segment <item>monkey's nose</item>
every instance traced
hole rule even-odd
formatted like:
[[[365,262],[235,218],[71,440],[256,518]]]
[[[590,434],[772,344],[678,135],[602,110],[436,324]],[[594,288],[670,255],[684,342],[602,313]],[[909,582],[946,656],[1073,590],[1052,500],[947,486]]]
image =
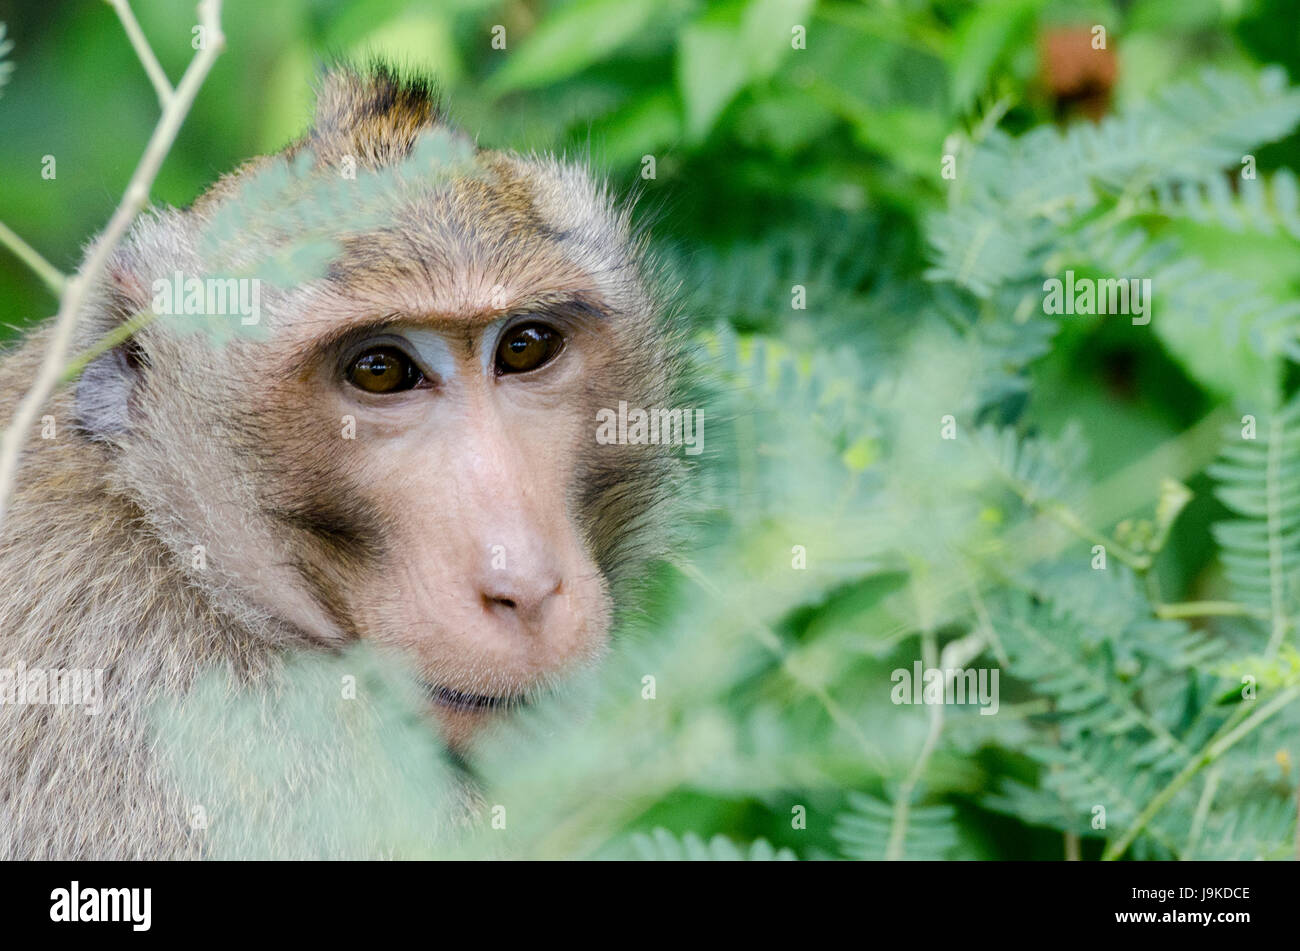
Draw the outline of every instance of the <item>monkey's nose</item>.
[[[483,585],[481,595],[486,610],[503,620],[516,620],[530,633],[535,633],[540,629],[550,602],[562,593],[562,581],[550,573],[532,577],[519,577],[493,578]]]

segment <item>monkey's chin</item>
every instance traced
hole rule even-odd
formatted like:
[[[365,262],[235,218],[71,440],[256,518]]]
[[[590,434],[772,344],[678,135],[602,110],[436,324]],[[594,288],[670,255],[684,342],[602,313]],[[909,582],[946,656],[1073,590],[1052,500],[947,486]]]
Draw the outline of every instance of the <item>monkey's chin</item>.
[[[454,751],[463,751],[480,730],[512,709],[517,709],[527,704],[524,696],[496,696],[468,693],[437,685],[424,683],[425,691],[430,701],[432,713],[438,722],[445,741]]]

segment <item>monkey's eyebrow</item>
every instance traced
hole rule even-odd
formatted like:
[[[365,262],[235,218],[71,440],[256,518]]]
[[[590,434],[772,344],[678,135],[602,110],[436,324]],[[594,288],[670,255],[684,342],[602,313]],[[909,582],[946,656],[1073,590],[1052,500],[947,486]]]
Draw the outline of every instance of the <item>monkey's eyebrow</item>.
[[[361,324],[342,327],[327,333],[311,342],[294,361],[294,372],[303,371],[315,358],[318,354],[334,350],[342,350],[349,344],[358,343],[369,337],[376,336],[386,333],[394,333],[404,322],[400,313],[394,312]]]
[[[360,323],[338,328],[317,338],[292,361],[291,370],[294,376],[305,372],[322,353],[336,352],[370,337],[388,333],[400,336],[402,327],[426,325],[430,323],[461,327],[472,326],[486,326],[488,317],[513,317],[529,315],[547,316],[579,322],[604,321],[611,314],[598,295],[583,291],[575,292],[543,292],[499,310],[484,311],[481,319],[440,319],[436,317],[394,312]]]
[[[609,316],[609,310],[597,295],[586,292],[560,292],[558,293],[544,293],[517,303],[492,316],[495,317],[504,316],[508,317],[528,314],[551,315],[578,320],[603,320]]]

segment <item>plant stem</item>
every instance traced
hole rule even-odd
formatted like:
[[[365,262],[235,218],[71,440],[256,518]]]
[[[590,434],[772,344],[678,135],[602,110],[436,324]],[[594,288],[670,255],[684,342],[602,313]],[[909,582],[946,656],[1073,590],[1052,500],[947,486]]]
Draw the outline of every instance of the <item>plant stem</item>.
[[[777,659],[785,673],[819,702],[834,722],[857,742],[876,771],[883,772],[886,767],[886,761],[882,753],[868,738],[861,728],[821,685],[811,680],[790,663],[790,656],[784,648],[779,636],[760,620],[748,614],[746,627]],[[692,564],[673,561],[674,566],[702,588],[720,600],[724,597],[722,592]]]
[[[1283,602],[1283,592],[1285,584],[1282,533],[1282,503],[1280,497],[1281,461],[1284,434],[1278,420],[1278,413],[1270,414],[1265,488],[1266,500],[1271,616],[1271,631],[1265,657],[1276,656],[1289,626]]]
[[[165,109],[174,93],[172,86],[149,44],[129,5],[128,0],[106,0],[114,8],[131,43],[158,95],[160,107]]]
[[[1219,785],[1221,774],[1221,769],[1218,765],[1209,770],[1205,779],[1205,784],[1194,815],[1186,846],[1183,853],[1186,857],[1191,855],[1199,841],[1202,830]]]
[[[1202,768],[1215,760],[1246,735],[1300,696],[1300,686],[1287,689],[1261,708],[1239,723],[1237,717],[1230,718],[1198,754],[1192,758],[1165,788],[1151,800],[1121,837],[1109,845],[1102,856],[1103,860],[1115,860],[1122,856],[1139,833],[1151,820]]]
[[[99,356],[126,340],[157,318],[153,311],[144,311],[134,315],[114,328],[102,337],[92,346],[67,362],[59,382],[65,383],[77,378],[89,363]]]
[[[168,99],[144,153],[108,226],[94,243],[90,254],[83,268],[66,283],[49,343],[34,383],[21,401],[0,442],[0,523],[2,527],[12,495],[18,459],[29,428],[62,377],[65,357],[74,335],[86,295],[102,275],[110,256],[147,200],[150,188],[202,83],[225,44],[219,21],[221,0],[200,0],[197,11],[207,40],[193,57],[173,95]]]
[[[1231,601],[1194,601],[1163,604],[1156,605],[1155,615],[1162,619],[1174,619],[1207,616],[1250,616],[1266,619],[1268,614],[1248,605]]]
[[[1147,572],[1151,565],[1151,557],[1131,551],[1115,540],[1091,528],[1071,509],[1060,502],[1040,499],[1028,485],[1012,473],[1005,470],[992,455],[980,447],[982,452],[992,465],[995,471],[1020,498],[1030,508],[1053,519],[1080,537],[1104,547],[1108,554],[1112,554],[1139,573]]]
[[[40,277],[56,296],[62,295],[67,281],[66,277],[18,235],[0,221],[0,242],[9,248],[17,257]]]
[[[1090,528],[1070,509],[1061,503],[1041,503],[1029,496],[1024,496],[1026,503],[1055,520],[1082,538],[1105,547],[1107,553],[1116,557],[1139,573],[1147,571],[1152,563],[1150,557],[1133,552],[1107,536]]]
[[[942,696],[939,703],[930,704],[929,729],[922,748],[911,770],[899,790],[894,805],[894,812],[885,857],[886,861],[897,861],[904,858],[907,827],[909,822],[911,799],[941,735],[944,716],[944,706]],[[937,645],[933,630],[928,628],[922,631],[922,652],[925,664],[931,669],[938,667]]]

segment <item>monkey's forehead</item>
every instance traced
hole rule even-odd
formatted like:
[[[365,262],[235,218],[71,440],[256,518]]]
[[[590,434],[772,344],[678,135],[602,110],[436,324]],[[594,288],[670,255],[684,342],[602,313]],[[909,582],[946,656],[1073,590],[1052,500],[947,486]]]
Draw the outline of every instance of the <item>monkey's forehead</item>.
[[[397,309],[417,313],[440,313],[465,319],[517,304],[524,291],[561,289],[611,299],[633,272],[626,214],[615,206],[605,189],[583,169],[548,158],[528,159],[504,153],[476,152],[450,168],[413,158],[403,167],[357,170],[354,178],[304,160],[254,165],[219,184],[190,211],[195,256],[208,272],[270,273],[281,288],[328,280],[339,293],[358,298],[388,297]]]
[[[434,275],[400,260],[385,261],[378,254],[374,269],[356,263],[345,278],[318,284],[296,295],[289,326],[299,325],[306,333],[316,333],[328,327],[332,335],[382,324],[426,324],[442,328],[447,325],[477,326],[487,324],[501,317],[523,313],[550,313],[578,320],[598,320],[614,316],[627,305],[609,294],[591,276],[569,266],[546,270],[472,268]]]
[[[628,211],[614,201],[607,186],[584,166],[548,156],[522,156],[507,152],[447,150],[433,132],[423,140],[433,144],[427,149],[417,145],[403,161],[379,167],[361,165],[345,155],[342,165],[322,160],[307,148],[253,160],[214,183],[185,213],[209,245],[245,236],[274,235],[304,240],[319,232],[352,233],[381,230],[395,226],[449,226],[464,234],[470,232],[501,240],[538,236],[585,238],[595,232],[614,243],[627,232]]]

